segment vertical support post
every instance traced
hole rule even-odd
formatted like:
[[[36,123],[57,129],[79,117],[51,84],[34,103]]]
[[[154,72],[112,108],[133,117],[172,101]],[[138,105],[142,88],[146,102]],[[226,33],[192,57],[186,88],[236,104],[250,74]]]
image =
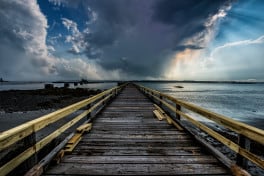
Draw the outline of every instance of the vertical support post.
[[[161,94],[160,93],[159,97],[162,101],[162,97],[163,98]],[[159,103],[160,107],[162,104],[162,102],[160,100]]]
[[[110,97],[114,98],[115,96],[115,90],[112,90],[111,92],[112,96]]]
[[[176,105],[176,110],[181,111],[181,106],[177,104]],[[176,119],[180,120],[180,118],[181,118],[179,114],[176,113]]]
[[[90,114],[87,114],[86,118],[87,120],[90,119],[91,115],[92,112],[88,113]],[[88,111],[91,107],[91,103],[86,106],[86,107]]]
[[[23,169],[21,169],[21,172],[26,171],[30,169],[35,165],[37,164],[38,160],[36,150],[33,155],[25,161],[25,164],[23,165]],[[36,135],[34,131],[33,133],[23,139],[24,147],[26,149],[35,145],[36,143]],[[34,148],[35,150],[35,147]]]
[[[104,100],[102,103],[103,107],[106,103]],[[103,99],[107,96],[105,94],[103,97],[102,95],[102,99]]]
[[[154,100],[153,96],[154,95],[152,91],[150,96],[151,100],[155,102],[155,98]]]
[[[238,145],[243,148],[249,151],[250,151],[250,140],[243,135],[241,134],[239,134],[238,137]],[[249,168],[248,167],[248,160],[242,156],[238,153],[237,152],[236,164],[240,166],[245,169]]]

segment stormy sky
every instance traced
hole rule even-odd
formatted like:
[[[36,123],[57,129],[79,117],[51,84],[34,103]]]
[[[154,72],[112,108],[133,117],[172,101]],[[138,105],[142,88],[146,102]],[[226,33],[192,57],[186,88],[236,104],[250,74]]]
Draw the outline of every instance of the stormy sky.
[[[9,80],[68,80],[84,78],[91,80],[113,80],[149,79],[182,80],[250,80],[264,81],[264,12],[264,2],[260,0],[239,0],[233,1],[223,0],[146,0],[33,0],[0,0],[0,77]]]

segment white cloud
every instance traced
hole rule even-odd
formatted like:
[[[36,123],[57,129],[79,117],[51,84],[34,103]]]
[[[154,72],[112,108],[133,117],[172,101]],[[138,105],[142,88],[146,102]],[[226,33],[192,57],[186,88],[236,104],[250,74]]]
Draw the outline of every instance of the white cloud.
[[[67,35],[65,41],[71,43],[72,45],[72,47],[68,50],[69,52],[74,54],[78,54],[82,53],[89,44],[88,43],[85,39],[85,35],[89,33],[89,29],[87,28],[83,31],[85,32],[80,32],[78,28],[77,23],[71,20],[64,18],[62,18],[62,23],[71,33],[71,35]]]
[[[211,80],[218,79],[216,75],[208,74],[207,68],[212,66],[213,62],[211,58],[205,58],[205,50],[196,50],[186,49],[183,51],[174,53],[171,57],[172,58],[168,65],[169,69],[166,69],[165,74],[166,79],[177,79],[181,80],[190,79],[200,79],[198,80],[213,79]],[[202,47],[206,48],[214,38],[217,32],[219,25],[220,21],[226,16],[228,11],[231,9],[231,5],[229,4],[220,8],[216,14],[209,16],[207,20],[204,24],[205,28],[202,32],[198,33],[191,37],[186,39],[183,43],[183,45],[190,45]],[[224,74],[222,78],[225,78]]]
[[[75,58],[70,60],[62,59],[58,59],[57,69],[60,77],[67,77],[68,79],[72,79],[76,78],[76,76],[80,78],[93,79],[98,79],[96,80],[105,79],[120,79],[121,72],[118,70],[106,71],[99,65],[94,61],[85,61],[79,58]]]
[[[233,42],[227,43],[214,49],[211,53],[210,57],[215,57],[213,56],[222,50],[226,48],[238,46],[257,44],[261,44],[264,43],[264,35],[262,36],[261,36],[258,38],[254,40],[245,40]]]
[[[79,58],[73,58],[69,60],[53,56],[50,52],[55,50],[53,46],[46,44],[47,32],[48,25],[46,17],[41,12],[36,0],[2,0],[0,8],[0,74],[4,79],[15,80],[65,79],[77,79],[81,78],[94,79],[118,79],[121,73],[117,70],[107,71],[103,70],[95,61],[83,60]],[[63,24],[71,31],[72,35],[69,41],[71,41],[76,52],[80,52],[80,49],[85,46],[85,44],[77,41],[82,38],[82,36],[77,27],[76,23],[70,20],[63,18]],[[54,38],[54,42],[62,36],[60,35]]]
[[[210,52],[206,50],[194,50],[186,49],[171,56],[172,58],[171,62],[168,63],[169,70],[165,73],[165,77],[169,79],[175,79],[184,80],[188,79],[203,80],[240,80],[255,79],[263,81],[264,75],[263,69],[264,63],[264,58],[263,60],[264,52],[263,48],[264,46],[264,35],[263,35],[255,39],[244,40],[233,42],[227,43],[221,46],[215,48]],[[213,40],[218,30],[219,22],[226,16],[227,12],[231,7],[225,5],[224,9],[220,9],[217,14],[213,15],[209,18],[205,24],[206,28],[202,33],[200,33],[185,41],[184,45],[196,45],[205,47],[209,45]]]
[[[64,0],[48,0],[49,2],[54,4],[55,5],[60,6],[66,3],[66,1]]]
[[[171,79],[184,79],[217,80],[243,80],[252,79],[260,81],[263,81],[264,75],[263,69],[264,63],[264,58],[263,60],[264,52],[263,48],[264,46],[264,36],[260,36],[259,38],[252,40],[244,40],[235,42],[227,43],[214,49],[209,55],[209,57],[202,53],[198,53],[199,51],[186,50],[176,55],[174,61],[170,64],[174,65],[174,70],[170,71],[171,75],[166,75]]]
[[[66,18],[60,18],[62,19],[62,23],[67,29],[72,31],[73,34],[79,34],[80,33],[78,29],[77,28],[77,23],[76,23],[73,21]]]
[[[60,33],[56,36],[48,37],[47,42],[51,44],[52,45],[54,45],[58,43],[58,39],[59,41],[62,37],[62,34]]]
[[[54,52],[56,51],[54,47],[50,45],[48,45],[47,48],[49,51]]]

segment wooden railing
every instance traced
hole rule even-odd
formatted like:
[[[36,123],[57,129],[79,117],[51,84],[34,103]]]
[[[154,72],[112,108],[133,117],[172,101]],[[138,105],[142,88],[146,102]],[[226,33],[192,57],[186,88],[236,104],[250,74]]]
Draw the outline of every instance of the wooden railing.
[[[264,130],[259,129],[241,122],[236,121],[230,118],[210,111],[187,102],[180,100],[168,95],[152,89],[145,87],[141,85],[136,85],[143,93],[150,97],[153,101],[157,102],[162,106],[166,107],[169,111],[174,113],[178,122],[182,117],[186,119],[194,125],[214,138],[232,150],[237,153],[237,164],[245,168],[246,159],[254,163],[258,166],[264,169],[264,160],[260,157],[250,152],[250,148],[248,146],[246,141],[250,141],[251,140],[256,142],[262,145],[264,144]],[[233,131],[237,133],[239,138],[238,143],[236,143],[220,134],[215,131],[202,123],[196,120],[182,111],[182,107],[188,110],[196,113],[206,118],[215,122],[220,125]]]
[[[29,158],[33,156],[53,140],[59,136],[68,129],[74,125],[85,117],[89,117],[91,113],[97,110],[104,105],[107,101],[116,96],[125,85],[122,85],[105,91],[92,97],[71,105],[64,108],[43,116],[6,131],[0,133],[0,151],[2,154],[5,150],[9,150],[15,146],[19,142],[23,141],[22,144],[28,146],[25,150],[13,157],[8,161],[4,163],[0,166],[0,175],[5,175],[7,174]],[[87,108],[83,112],[78,115],[39,141],[36,141],[36,133],[40,130],[60,120],[82,108]],[[30,164],[34,165],[35,163]]]

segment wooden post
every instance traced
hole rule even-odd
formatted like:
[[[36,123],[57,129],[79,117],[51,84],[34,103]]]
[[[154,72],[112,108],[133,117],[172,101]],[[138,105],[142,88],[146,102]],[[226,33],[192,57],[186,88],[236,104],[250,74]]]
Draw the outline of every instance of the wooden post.
[[[26,160],[23,166],[23,169],[20,170],[23,172],[28,171],[30,169],[36,164],[37,164],[38,160],[36,150],[35,152],[31,157]],[[36,143],[36,137],[35,132],[31,134],[23,139],[24,146],[25,148],[26,149],[35,145]]]
[[[241,134],[239,134],[238,137],[238,145],[243,148],[249,151],[250,151],[250,140],[243,135]],[[237,156],[236,161],[237,165],[241,166],[242,168],[247,169],[248,167],[248,160],[242,156],[238,153],[237,152]]]
[[[112,91],[111,92],[112,96],[110,97],[114,98],[115,96],[115,90],[114,90]]]
[[[177,104],[176,105],[176,110],[180,111],[181,110],[181,106]],[[176,113],[176,117],[179,121],[180,119],[181,118],[179,114]]]
[[[86,117],[87,120],[90,119],[91,115],[92,112],[90,112]],[[91,107],[92,107],[90,102],[86,107],[88,111]]]
[[[161,94],[160,93],[159,97],[162,101],[162,97],[163,98]],[[159,100],[159,106],[163,105],[162,104],[161,100],[160,102]]]
[[[104,100],[102,103],[103,107],[106,103]],[[105,94],[103,97],[102,95],[102,99],[103,99],[107,96]]]

